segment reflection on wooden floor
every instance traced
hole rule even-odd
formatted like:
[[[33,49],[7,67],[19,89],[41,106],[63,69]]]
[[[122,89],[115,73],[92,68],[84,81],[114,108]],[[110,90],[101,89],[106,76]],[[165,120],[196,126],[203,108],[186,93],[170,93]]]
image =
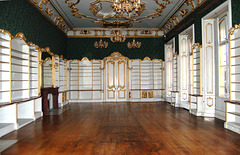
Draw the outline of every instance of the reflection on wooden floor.
[[[190,114],[187,110],[172,108],[168,103],[160,102],[158,103],[92,103],[73,104],[69,105],[68,110],[60,115],[51,115],[45,116],[30,124],[1,138],[0,140],[6,140],[15,139],[19,141],[1,153],[4,154],[180,154],[207,154],[211,153],[217,154],[221,153],[236,154],[240,153],[240,135],[223,128],[223,121],[212,118],[198,118]]]

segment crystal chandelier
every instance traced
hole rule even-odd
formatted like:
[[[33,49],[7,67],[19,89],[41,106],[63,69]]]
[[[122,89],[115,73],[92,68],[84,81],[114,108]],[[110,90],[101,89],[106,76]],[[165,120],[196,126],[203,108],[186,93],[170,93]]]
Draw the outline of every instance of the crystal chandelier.
[[[140,48],[141,46],[141,42],[136,41],[138,42],[136,42],[134,38],[132,42],[128,42],[127,46],[128,46],[129,49],[134,48]]]
[[[113,4],[111,6],[117,15],[121,17],[128,17],[130,18],[138,16],[144,11],[145,7],[145,3],[144,3],[140,0],[113,0]]]
[[[96,41],[94,44],[94,47],[97,48],[107,48],[108,46],[108,42],[104,41],[103,42],[101,38],[99,42]]]
[[[125,35],[124,37],[120,31],[115,31],[114,34],[116,35],[112,36],[111,36],[110,40],[113,42],[124,42],[126,40],[126,36]]]

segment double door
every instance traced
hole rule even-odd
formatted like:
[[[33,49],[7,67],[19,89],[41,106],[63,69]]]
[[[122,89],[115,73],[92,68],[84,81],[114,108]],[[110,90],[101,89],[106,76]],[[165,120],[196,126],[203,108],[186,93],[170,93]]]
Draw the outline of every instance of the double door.
[[[127,60],[124,58],[120,59],[112,59],[106,60],[106,70],[105,75],[106,85],[106,90],[105,97],[107,101],[115,101],[113,102],[120,101],[126,101],[127,99]]]

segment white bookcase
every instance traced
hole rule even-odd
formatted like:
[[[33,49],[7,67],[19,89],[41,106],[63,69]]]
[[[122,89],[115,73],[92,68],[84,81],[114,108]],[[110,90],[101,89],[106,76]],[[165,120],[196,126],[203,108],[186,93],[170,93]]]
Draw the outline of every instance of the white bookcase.
[[[11,82],[11,78],[10,80],[11,75],[11,71],[10,73],[11,67],[11,53],[10,49],[11,41],[11,35],[7,32],[3,30],[0,29],[0,68],[0,103],[6,103],[10,102],[11,98],[10,99],[11,94],[10,90]]]
[[[229,39],[230,41],[229,45],[230,53],[230,101],[226,101],[226,120],[225,125],[224,123],[225,128],[229,129],[240,134],[240,86],[240,24],[238,25],[236,25],[230,29]]]
[[[17,37],[11,40],[11,101],[14,102],[14,101],[28,99],[30,96],[30,72],[29,74],[30,66],[30,49],[26,42],[22,39]]]
[[[79,102],[85,101],[89,101],[94,100],[101,101],[103,98],[103,91],[102,87],[103,83],[103,76],[102,78],[103,73],[102,69],[103,61],[101,60],[94,60],[90,61],[86,58],[83,58],[81,61],[77,60],[72,60],[68,61],[69,63],[70,79],[69,85],[66,86],[70,88],[69,90],[70,96],[70,100],[74,102],[75,101],[81,101]]]
[[[54,78],[55,76],[55,80],[54,84],[55,82],[55,87],[60,87],[60,82],[59,77],[60,79],[60,75],[59,71],[60,67],[59,62],[60,64],[60,59],[58,55],[54,55],[55,60],[54,64],[55,74]],[[54,75],[54,72],[53,73]]]
[[[153,66],[154,74],[153,79],[154,77],[154,97],[157,98],[163,98],[163,90],[164,92],[163,85],[163,67],[162,60],[156,59],[153,62]]]
[[[26,39],[22,33],[18,33],[15,37],[12,37],[10,33],[4,30],[0,30],[0,66],[1,64],[0,75],[1,79],[0,80],[1,84],[0,97],[0,137],[33,121],[38,118],[42,116],[41,98],[39,96],[40,85],[39,80],[40,79],[39,72],[39,54],[38,47],[32,43],[26,43]]]
[[[68,100],[69,102],[70,96],[70,76],[71,70],[70,65],[70,61],[67,61],[66,64],[66,92],[67,90],[66,96],[66,100]]]
[[[201,92],[201,50],[202,46],[198,43],[194,43],[192,47],[191,65],[191,94],[189,94],[190,100],[190,105],[189,112],[197,116],[202,116],[203,110],[203,96]]]
[[[95,100],[102,100],[103,93],[102,86],[102,69],[101,71],[102,61],[100,60],[93,60],[92,63],[92,91],[93,89],[92,94],[92,99]]]
[[[39,57],[38,59],[39,53],[38,55],[39,51],[38,52],[39,48],[39,47],[31,43],[29,44],[30,48],[30,97],[38,97],[40,93],[39,90],[39,74],[38,76],[39,70]]]
[[[11,35],[9,32],[0,29],[0,68],[0,95],[0,137],[14,130],[17,122],[16,119],[16,107],[15,103],[14,105],[9,104],[11,101],[11,74]],[[7,106],[3,105],[7,104]]]
[[[140,69],[141,75],[141,98],[144,99],[150,98],[154,98],[154,93],[153,88],[154,90],[153,76],[154,72],[153,74],[153,62],[149,59],[151,58],[146,58],[142,61],[141,62],[141,71]]]
[[[40,74],[40,62],[39,64],[41,57],[40,59],[40,54],[39,47],[36,45],[32,43],[28,43],[28,44],[30,47],[30,99],[35,99],[33,100],[34,108],[34,118],[36,119],[42,116],[43,115],[42,110],[42,99],[39,97],[40,93],[40,79],[41,81]]]
[[[141,99],[141,71],[140,73],[141,65],[141,61],[139,60],[132,60],[131,63],[132,70],[131,71],[131,99]]]
[[[140,60],[138,59],[134,60],[130,60],[130,73],[131,75],[130,82],[131,101],[150,100],[162,100],[164,94],[163,83],[163,64],[162,60],[157,59],[151,60],[151,59],[147,57],[143,59],[145,60]]]
[[[83,61],[79,61],[79,76],[78,74],[79,78],[79,99],[84,100],[91,100],[92,98],[92,90],[91,92],[93,84],[92,78],[93,78],[92,74],[93,74],[92,66],[92,62],[88,60],[81,60]]]
[[[70,86],[69,84],[70,98],[72,100],[77,100],[79,99],[79,95],[78,91],[79,87],[79,62],[80,61],[76,60],[71,61],[70,59],[69,69],[70,67]]]
[[[65,59],[61,58],[60,57],[59,64],[59,93],[58,102],[62,105],[60,106],[64,106],[67,102],[67,84],[66,86],[67,82],[67,61]]]
[[[53,86],[52,83],[52,59],[48,57],[49,58],[46,58],[43,62],[43,66],[42,64],[43,70],[43,88],[51,87]]]
[[[173,106],[177,106],[179,103],[179,98],[178,83],[178,59],[179,55],[176,53],[174,53],[173,56],[173,62],[172,60],[173,67],[172,65],[173,69],[172,67],[173,76],[171,77],[173,77],[172,81],[173,79],[172,83],[173,87],[172,85],[171,98],[171,105]]]

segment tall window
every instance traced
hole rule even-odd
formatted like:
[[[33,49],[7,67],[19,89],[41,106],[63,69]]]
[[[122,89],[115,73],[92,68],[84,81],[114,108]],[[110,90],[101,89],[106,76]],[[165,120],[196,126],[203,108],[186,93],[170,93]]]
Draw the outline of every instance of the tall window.
[[[227,76],[228,74],[227,75],[228,68],[227,70],[228,65],[227,61],[228,53],[228,33],[227,16],[225,16],[220,19],[219,20],[219,40],[218,48],[219,50],[219,96],[222,97],[227,97]]]

